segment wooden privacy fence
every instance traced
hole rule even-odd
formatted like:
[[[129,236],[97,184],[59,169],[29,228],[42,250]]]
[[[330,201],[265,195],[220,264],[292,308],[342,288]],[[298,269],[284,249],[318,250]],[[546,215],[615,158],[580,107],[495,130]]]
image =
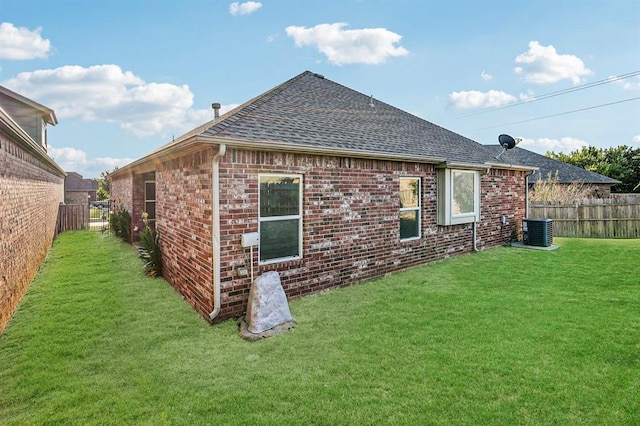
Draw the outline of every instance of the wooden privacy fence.
[[[80,230],[89,229],[89,209],[87,205],[73,204],[60,204],[59,206],[56,230],[56,235],[68,230]]]
[[[532,203],[529,207],[529,218],[545,218],[553,220],[553,236],[600,238],[640,238],[640,197],[629,196],[631,197],[616,197],[601,199],[586,199],[574,204],[562,204],[558,202]]]

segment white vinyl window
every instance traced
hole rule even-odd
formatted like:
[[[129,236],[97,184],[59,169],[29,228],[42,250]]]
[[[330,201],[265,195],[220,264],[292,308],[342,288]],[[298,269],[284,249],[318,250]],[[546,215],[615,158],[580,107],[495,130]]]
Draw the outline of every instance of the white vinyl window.
[[[148,215],[149,220],[156,220],[156,186],[155,181],[144,181],[145,205],[145,211]]]
[[[421,185],[420,178],[400,178],[400,239],[402,241],[420,238],[421,232]]]
[[[259,263],[264,264],[302,258],[302,175],[294,175],[260,174],[259,182]]]
[[[437,199],[438,203],[437,218],[438,225],[452,225],[476,222],[480,220],[480,176],[478,171],[450,169],[440,169],[438,172],[438,195]]]

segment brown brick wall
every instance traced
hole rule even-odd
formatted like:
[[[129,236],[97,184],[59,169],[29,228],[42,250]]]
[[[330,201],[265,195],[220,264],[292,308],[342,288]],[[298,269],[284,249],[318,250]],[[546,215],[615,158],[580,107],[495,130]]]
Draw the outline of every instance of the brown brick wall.
[[[139,234],[144,228],[144,224],[142,218],[145,208],[144,189],[144,182],[147,180],[153,180],[155,173],[147,173],[145,174],[137,174],[119,177],[111,180],[110,193],[110,198],[116,204],[111,206],[115,209],[118,205],[122,205],[131,216],[131,236],[133,241],[139,240]],[[151,227],[155,224],[150,223]]]
[[[297,297],[330,288],[348,285],[409,267],[473,251],[472,224],[443,227],[436,224],[436,171],[433,165],[385,161],[230,150],[224,158],[220,168],[221,202],[221,244],[222,270],[221,275],[223,299],[221,319],[241,315],[246,308],[250,279],[238,277],[237,266],[249,265],[245,251],[240,244],[241,233],[258,231],[258,173],[294,173],[303,175],[303,259],[257,267],[257,253],[254,253],[255,275],[270,270],[276,270],[280,273],[284,289],[289,297]],[[507,243],[516,235],[516,227],[525,213],[524,171],[491,170],[488,175],[482,176],[481,221],[477,225],[477,248],[482,249]],[[399,177],[421,177],[422,189],[422,238],[401,243],[399,233]],[[499,218],[504,214],[508,223],[504,227]]]
[[[213,310],[212,228],[211,190],[212,176],[212,152],[208,148],[162,164],[156,172],[156,209],[157,215],[156,228],[160,231],[163,257],[163,276],[205,318]]]
[[[269,270],[278,270],[288,297],[293,298],[330,288],[345,286],[409,267],[473,250],[471,224],[445,227],[436,225],[436,171],[433,165],[268,152],[253,152],[229,149],[220,164],[221,283],[222,310],[217,320],[239,316],[246,310],[250,281],[250,277],[240,277],[236,268],[250,265],[249,250],[241,248],[241,233],[258,232],[258,173],[287,173],[303,175],[303,259],[257,266],[257,250],[254,250],[254,276]],[[212,284],[212,159],[216,147],[201,150],[161,164],[156,171],[157,227],[161,234],[165,277],[204,318],[213,309]],[[493,170],[482,178],[481,222],[477,226],[477,248],[482,249],[511,242],[525,209],[524,172]],[[418,240],[399,242],[399,180],[401,176],[420,177],[422,185],[422,236]],[[120,186],[132,193],[133,178],[128,186],[111,183],[115,195]],[[504,227],[499,220],[504,213],[508,222]]]
[[[83,205],[88,207],[89,203],[89,193],[86,191],[65,191],[65,201],[64,199],[65,204],[76,204]]]
[[[0,334],[5,327],[31,282],[51,246],[54,236],[59,203],[64,201],[64,176],[48,165],[41,162],[18,144],[13,141],[4,133],[0,132]]]

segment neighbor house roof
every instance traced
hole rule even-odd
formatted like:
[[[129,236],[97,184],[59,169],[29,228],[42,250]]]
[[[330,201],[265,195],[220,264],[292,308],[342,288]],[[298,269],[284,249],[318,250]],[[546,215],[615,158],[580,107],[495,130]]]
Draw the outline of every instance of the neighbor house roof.
[[[506,151],[500,155],[500,159],[504,162],[511,162],[515,164],[533,166],[540,168],[529,177],[529,182],[533,183],[539,180],[546,180],[550,175],[552,179],[556,179],[560,183],[566,183],[579,182],[587,184],[603,184],[614,185],[621,182],[619,181],[597,173],[560,161],[553,159],[519,147],[514,148]],[[497,155],[504,151],[502,145],[491,145],[487,147]]]
[[[520,167],[496,160],[492,150],[478,143],[376,99],[334,82],[318,74],[306,71],[301,74],[272,89],[219,117],[193,130],[155,151],[148,156],[118,170],[114,174],[124,173],[129,169],[194,141],[226,144],[232,147],[353,156],[462,166],[483,167],[493,164],[500,167]]]
[[[96,180],[90,179],[84,179],[79,173],[75,172],[67,172],[67,175],[65,179],[65,191],[94,191],[98,189],[98,184]]]

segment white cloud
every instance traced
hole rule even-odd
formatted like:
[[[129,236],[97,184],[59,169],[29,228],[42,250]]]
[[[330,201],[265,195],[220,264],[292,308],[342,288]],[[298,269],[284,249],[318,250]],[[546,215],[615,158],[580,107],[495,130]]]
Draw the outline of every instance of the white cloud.
[[[231,3],[229,7],[229,13],[234,16],[241,15],[245,15],[250,14],[256,11],[262,7],[262,3],[253,1],[243,2],[244,3],[235,2]]]
[[[113,170],[116,166],[121,167],[133,161],[133,158],[122,158],[100,157],[90,159],[85,151],[71,147],[64,147],[58,148],[48,145],[48,154],[62,169],[68,172],[74,171],[80,173],[83,177],[88,178],[98,177],[102,171]]]
[[[32,31],[23,27],[16,27],[11,23],[4,22],[0,24],[0,59],[13,60],[27,60],[39,58],[47,58],[49,52],[51,48],[50,40],[42,38],[41,34],[42,28],[37,28]]]
[[[640,76],[637,76],[630,81],[625,80],[620,78],[616,76],[612,76],[607,79],[608,82],[612,82],[620,86],[625,90],[633,90],[640,89]]]
[[[345,30],[346,23],[335,23],[333,24],[320,24],[310,28],[299,26],[290,26],[286,28],[286,34],[294,40],[296,47],[315,46],[319,52],[323,53],[331,63],[337,65],[358,63],[369,64],[377,64],[384,63],[389,56],[403,56],[409,54],[408,50],[398,45],[403,37],[384,28],[369,28],[354,30]]]
[[[507,93],[500,91],[492,90],[483,93],[483,92],[473,90],[469,91],[462,91],[449,94],[449,105],[455,108],[461,109],[476,108],[492,107],[501,106],[516,101],[516,97]]]
[[[97,65],[86,68],[78,66],[64,66],[59,68],[20,73],[2,84],[55,110],[59,119],[77,119],[88,121],[117,123],[121,128],[134,135],[140,137],[155,135],[178,135],[212,119],[214,113],[209,109],[192,109],[194,95],[187,85],[176,85],[165,83],[147,83],[129,71],[123,71],[118,65]]]
[[[493,77],[492,75],[487,73],[483,70],[481,73],[481,78],[485,81],[489,81],[493,79]]]
[[[519,97],[520,101],[528,101],[530,102],[536,100],[536,98],[535,94],[532,90],[528,89],[526,93],[520,93]]]
[[[542,154],[551,151],[558,153],[562,152],[568,154],[573,151],[580,150],[581,148],[590,145],[585,141],[571,137],[562,137],[564,138],[556,139],[547,138],[531,139],[523,138],[519,145],[520,147]]]
[[[515,62],[523,65],[514,68],[515,72],[524,76],[526,81],[537,84],[548,84],[557,82],[564,79],[568,79],[572,81],[574,85],[581,83],[584,77],[594,74],[587,68],[581,59],[573,55],[559,55],[553,45],[545,46],[540,45],[538,41],[531,41],[529,44],[529,50],[517,56]]]
[[[636,144],[640,145],[640,135],[637,135],[633,137],[632,140],[633,143]]]

